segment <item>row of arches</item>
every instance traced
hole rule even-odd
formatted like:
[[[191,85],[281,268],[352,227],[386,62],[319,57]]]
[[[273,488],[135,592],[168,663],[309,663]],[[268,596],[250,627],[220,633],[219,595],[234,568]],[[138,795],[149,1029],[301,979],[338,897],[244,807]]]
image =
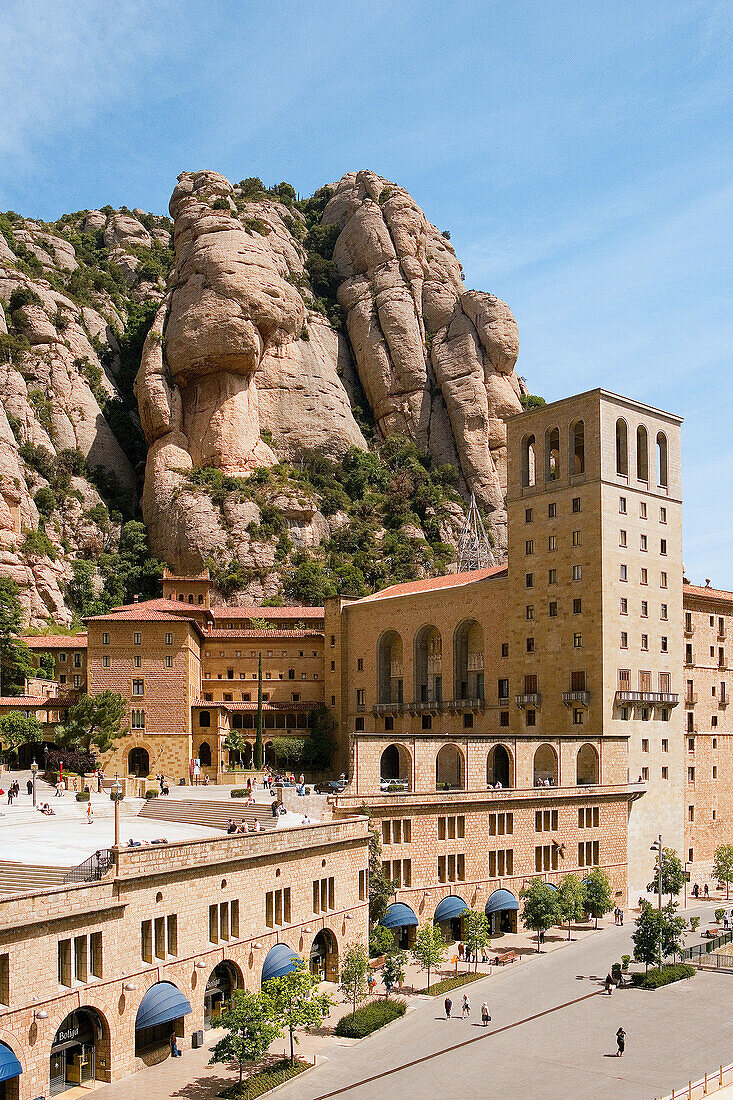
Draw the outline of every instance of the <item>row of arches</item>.
[[[466,619],[457,626],[453,635],[453,698],[457,700],[480,700],[484,698],[484,633],[480,623],[474,619]],[[415,633],[413,644],[414,702],[442,702],[444,693],[442,634],[433,624],[425,624]],[[377,699],[380,704],[402,704],[404,700],[404,646],[402,637],[396,630],[390,629],[381,634],[377,644]]]
[[[150,775],[150,754],[144,746],[136,746],[128,752],[128,774],[142,778]],[[246,769],[254,767],[254,743],[246,742],[241,751],[229,750],[230,763]],[[211,768],[214,760],[211,745],[206,741],[202,741],[195,750],[201,768]],[[264,762],[274,767],[277,763],[275,749],[272,741],[266,741],[263,746],[264,756]]]
[[[559,427],[547,428],[544,437],[543,478],[546,483],[559,480],[562,472],[561,435]],[[570,424],[568,432],[567,454],[568,474],[574,476],[585,472],[585,438],[584,421],[580,419]],[[524,436],[521,446],[521,475],[523,488],[535,485],[538,479],[538,453],[537,438],[533,432]]]
[[[649,434],[645,425],[639,425],[636,430],[635,439],[636,479],[645,483],[649,483]],[[616,420],[616,473],[623,477],[629,477],[629,428],[623,417]],[[656,459],[657,485],[664,488],[668,487],[668,442],[664,432],[658,431],[656,438]]]
[[[442,746],[437,753],[435,765],[435,779],[436,789],[466,789],[465,755],[460,746],[450,743]],[[408,747],[400,743],[394,743],[387,746],[381,754],[380,765],[380,779],[386,783],[395,781],[412,790],[412,756]],[[503,744],[497,744],[488,752],[486,764],[486,782],[489,787],[510,789],[515,787],[515,763],[511,750]],[[558,786],[559,764],[557,750],[549,743],[542,743],[535,751],[533,761],[533,782],[535,786]],[[600,763],[598,750],[591,743],[584,743],[578,750],[575,763],[576,786],[597,785],[600,780]]]
[[[485,904],[484,911],[489,920],[491,935],[516,932],[519,901],[513,892],[505,888],[497,888],[489,896]],[[463,914],[470,908],[460,895],[448,895],[438,903],[432,916],[433,924],[439,926],[446,941],[450,942],[463,938]],[[411,906],[403,902],[394,902],[389,906],[381,924],[392,931],[399,946],[404,949],[412,946],[419,923],[418,918]]]

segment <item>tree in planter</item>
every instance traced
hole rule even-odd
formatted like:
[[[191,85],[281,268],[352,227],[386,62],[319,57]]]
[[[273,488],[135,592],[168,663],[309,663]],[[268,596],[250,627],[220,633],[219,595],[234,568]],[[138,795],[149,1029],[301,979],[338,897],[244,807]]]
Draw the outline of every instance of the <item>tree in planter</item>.
[[[595,920],[595,927],[598,928],[598,918],[603,916],[613,908],[613,900],[610,881],[606,873],[602,869],[595,867],[587,874],[583,882],[584,896],[584,908]]]
[[[713,876],[720,882],[726,883],[726,900],[729,900],[729,889],[730,885],[733,881],[733,845],[727,844],[717,846],[714,855]]]
[[[393,987],[400,985],[404,981],[405,973],[406,956],[404,952],[400,951],[393,951],[386,955],[384,964],[381,968],[381,975],[385,987],[387,999]]]
[[[256,1062],[264,1056],[272,1042],[283,1035],[272,1001],[266,992],[252,993],[239,989],[233,991],[229,1006],[223,1010],[219,1019],[219,1026],[227,1032],[213,1047],[209,1064],[236,1062],[239,1070],[239,1084],[242,1085],[244,1065],[249,1062]]]
[[[669,893],[672,897],[679,895],[683,888],[685,880],[685,874],[679,857],[675,850],[665,847],[663,849],[661,862],[662,866],[661,878],[662,896]],[[657,863],[653,881],[647,885],[647,893],[659,894],[659,868]]]
[[[41,742],[43,736],[41,723],[33,716],[28,717],[18,711],[12,711],[0,717],[0,740],[3,752],[13,751],[21,745],[36,742]]]
[[[544,932],[560,922],[561,918],[558,900],[558,892],[543,880],[536,878],[520,891],[520,896],[523,900],[522,921],[527,928],[537,933],[537,949],[540,953],[540,933]]]
[[[298,1040],[294,1033],[296,1027],[316,1027],[320,1025],[334,1002],[324,993],[317,993],[318,978],[311,974],[303,961],[299,959],[294,970],[283,976],[270,979],[266,984],[265,991],[272,1003],[277,1021],[288,1030],[290,1038],[290,1063],[294,1064],[294,1045]]]
[[[356,1012],[357,1004],[364,1000],[368,993],[369,958],[367,949],[362,944],[352,944],[347,947],[344,953],[341,968],[340,990],[352,1004],[352,1011]]]
[[[560,881],[557,892],[561,921],[567,922],[568,934],[568,941],[571,941],[571,923],[582,919],[586,911],[586,893],[582,882],[575,876],[569,873],[564,875]]]
[[[418,930],[411,953],[414,962],[422,969],[427,969],[427,990],[430,990],[430,977],[431,969],[437,968],[445,957],[447,946],[440,927],[429,921]]]
[[[484,912],[467,909],[463,913],[463,939],[468,960],[475,955],[475,970],[477,973],[478,959],[478,952],[483,950],[490,943],[490,930],[488,918]]]
[[[90,755],[94,746],[101,755],[112,749],[117,740],[127,732],[127,726],[122,727],[126,706],[124,696],[107,690],[93,696],[83,695],[70,711],[68,720],[61,725],[57,726],[55,738],[56,743],[63,748],[80,751]]]
[[[634,945],[634,960],[645,963],[645,970],[659,960],[661,963],[660,942],[660,912],[647,901],[643,900],[640,914],[635,923],[637,929],[632,935],[632,941]]]
[[[254,765],[255,769],[261,769],[263,765],[263,711],[262,688],[262,658],[260,651],[258,663],[258,688],[257,711],[256,737],[254,749]]]

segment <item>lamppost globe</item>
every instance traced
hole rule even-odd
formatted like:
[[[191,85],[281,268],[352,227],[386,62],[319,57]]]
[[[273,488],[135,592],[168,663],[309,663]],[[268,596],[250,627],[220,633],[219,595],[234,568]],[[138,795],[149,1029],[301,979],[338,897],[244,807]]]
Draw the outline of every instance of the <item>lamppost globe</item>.
[[[36,776],[38,769],[37,763],[34,757],[31,763],[30,768],[32,776],[32,804],[35,809],[36,806]]]

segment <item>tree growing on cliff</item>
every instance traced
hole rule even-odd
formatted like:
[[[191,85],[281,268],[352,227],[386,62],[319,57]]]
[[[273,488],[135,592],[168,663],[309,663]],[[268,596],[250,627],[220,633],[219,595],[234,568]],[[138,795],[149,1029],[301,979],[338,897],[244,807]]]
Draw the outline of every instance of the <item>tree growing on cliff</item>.
[[[70,711],[68,720],[57,727],[55,741],[62,748],[80,751],[91,754],[93,747],[102,755],[112,748],[117,740],[127,732],[127,724],[123,727],[126,705],[122,695],[106,690],[93,696],[83,695]]]
[[[33,676],[35,671],[31,658],[30,650],[18,635],[23,626],[23,613],[20,601],[20,589],[17,583],[9,578],[0,578],[0,694],[16,695],[21,694],[25,678]]]

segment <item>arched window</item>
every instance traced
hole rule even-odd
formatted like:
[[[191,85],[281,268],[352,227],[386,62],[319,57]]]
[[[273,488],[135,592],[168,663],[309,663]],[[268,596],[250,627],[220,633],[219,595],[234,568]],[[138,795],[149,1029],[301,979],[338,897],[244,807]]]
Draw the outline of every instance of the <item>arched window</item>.
[[[192,594],[189,594],[188,601],[189,604],[193,604],[194,602],[194,598]]]
[[[207,710],[202,710],[199,714],[199,727],[210,727],[211,723],[210,716],[210,712]]]
[[[596,748],[590,744],[584,744],[578,752],[576,766],[576,781],[577,785],[595,785],[599,783],[599,757]]]
[[[639,425],[637,429],[637,479],[644,482],[648,482],[648,434],[646,429],[643,425]]]
[[[199,594],[198,598],[198,602],[201,606],[203,604],[204,600],[204,598],[202,594]]]
[[[584,426],[584,420],[578,420],[571,425],[570,436],[571,474],[575,475],[585,473]]]
[[[548,744],[541,744],[536,751],[534,758],[534,780],[535,786],[557,786],[558,780],[558,766],[557,755],[553,747]]]
[[[456,629],[454,635],[454,682],[453,699],[471,700],[484,699],[484,639],[482,627],[476,620],[470,619],[462,622]]]
[[[545,481],[557,481],[560,475],[559,428],[554,428],[547,431],[545,437]]]
[[[657,435],[657,456],[658,486],[666,488],[668,485],[668,451],[666,435],[660,431]]]
[[[427,702],[442,701],[442,641],[440,633],[435,626],[425,625],[415,634],[414,649],[414,701],[419,702]]]
[[[616,466],[617,474],[624,476],[628,476],[628,434],[626,422],[620,418],[616,421]]]
[[[489,752],[487,759],[487,785],[494,788],[499,787],[506,789],[514,787],[513,774],[513,764],[511,755],[504,745],[498,744]]]
[[[535,436],[532,434],[525,437],[522,442],[521,454],[522,470],[522,486],[527,487],[535,484],[536,472],[536,443]]]
[[[198,751],[199,760],[202,767],[211,767],[212,758],[211,753],[211,749],[208,743],[204,741],[200,745]]]
[[[386,747],[380,757],[380,781],[387,788],[392,781],[398,781],[401,789],[412,790],[412,759],[408,750],[401,744],[393,744]]]
[[[442,746],[439,751],[436,758],[436,790],[461,789],[465,786],[465,771],[462,751],[454,744],[450,743]]]
[[[380,636],[377,646],[377,680],[378,704],[403,703],[403,652],[401,636],[393,630],[389,630]]]

